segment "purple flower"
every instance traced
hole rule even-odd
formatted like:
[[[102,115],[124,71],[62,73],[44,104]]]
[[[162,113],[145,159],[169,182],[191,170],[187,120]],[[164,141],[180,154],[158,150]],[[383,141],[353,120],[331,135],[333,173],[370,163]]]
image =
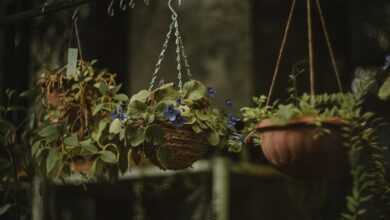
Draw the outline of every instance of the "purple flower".
[[[183,105],[181,97],[180,99],[179,97],[176,101],[177,105]]]
[[[225,101],[225,105],[228,107],[232,107],[233,105],[233,103],[231,99],[226,99]]]
[[[210,87],[207,88],[207,93],[209,97],[215,97],[216,93],[216,90],[214,88]]]
[[[180,116],[180,111],[176,109],[175,109],[173,105],[169,105],[169,107],[168,105],[164,111],[164,116],[168,121],[173,122],[177,119],[178,116]]]
[[[237,123],[241,121],[241,119],[237,117],[234,117],[236,116],[230,114],[228,117],[227,126],[230,128],[234,128],[237,124]]]
[[[175,109],[173,105],[168,105],[164,111],[164,117],[175,126],[177,127],[181,127],[186,123],[186,119],[182,116],[180,111],[176,109]]]
[[[385,63],[383,67],[382,66],[383,70],[387,70],[390,66],[390,55],[387,55],[385,59]]]
[[[118,105],[115,111],[111,113],[111,116],[112,120],[118,119],[123,122],[124,121],[128,119],[128,116],[125,112],[124,114],[123,108],[119,105]]]

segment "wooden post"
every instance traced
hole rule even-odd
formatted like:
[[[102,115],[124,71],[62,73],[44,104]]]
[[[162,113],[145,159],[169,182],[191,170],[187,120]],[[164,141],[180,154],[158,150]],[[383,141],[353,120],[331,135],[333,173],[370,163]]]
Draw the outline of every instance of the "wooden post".
[[[215,220],[229,220],[230,212],[230,172],[228,168],[228,160],[222,157],[217,157],[213,163],[213,168],[212,172],[213,178],[213,203],[214,209],[213,211],[215,215]]]

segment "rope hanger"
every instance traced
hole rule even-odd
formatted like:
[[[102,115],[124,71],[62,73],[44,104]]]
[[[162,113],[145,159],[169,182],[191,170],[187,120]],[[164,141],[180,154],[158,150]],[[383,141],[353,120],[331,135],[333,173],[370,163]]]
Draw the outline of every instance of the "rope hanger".
[[[309,61],[310,83],[310,87],[311,101],[314,105],[315,89],[314,50],[313,39],[312,8],[312,0],[306,0],[307,12],[307,25],[308,47]],[[291,28],[291,24],[295,10],[296,6],[296,0],[292,0],[291,8],[290,9],[288,18],[284,29],[283,38],[274,70],[273,76],[270,88],[268,93],[267,100],[267,106],[270,104],[276,81],[280,68],[281,62],[286,46],[288,35]],[[335,55],[327,28],[325,18],[321,7],[320,0],[316,0],[316,7],[319,14],[321,25],[322,30],[323,30],[331,61],[335,74],[337,81],[338,87],[341,93],[343,90],[341,80],[335,57]]]

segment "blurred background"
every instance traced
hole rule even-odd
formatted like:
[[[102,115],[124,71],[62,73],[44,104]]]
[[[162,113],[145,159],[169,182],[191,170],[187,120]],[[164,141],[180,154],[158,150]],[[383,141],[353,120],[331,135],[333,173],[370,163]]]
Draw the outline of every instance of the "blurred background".
[[[216,99],[221,106],[225,99],[232,98],[236,112],[242,106],[250,105],[251,96],[266,94],[269,88],[291,2],[284,0],[182,0],[182,5],[177,8],[182,36],[194,78],[217,90]],[[60,186],[49,186],[46,218],[63,220],[144,219],[213,219],[212,213],[211,178],[208,173],[196,175],[181,175],[174,177],[122,182],[116,185]],[[113,17],[107,12],[112,0],[98,0],[79,5],[78,27],[83,58],[87,60],[98,59],[97,66],[115,72],[129,95],[148,86],[169,27],[171,14],[165,0],[134,1],[134,7],[123,10],[119,7],[121,0],[113,1]],[[65,65],[68,47],[77,47],[72,18],[74,7],[39,17],[23,19],[13,16],[30,9],[43,10],[44,0],[0,0],[0,79],[1,103],[6,87],[22,91],[34,85],[34,81],[43,68],[58,68]],[[355,71],[358,67],[381,67],[384,63],[384,58],[390,50],[390,2],[386,0],[321,0],[344,89],[349,90]],[[341,184],[329,188],[331,194],[322,203],[306,201],[302,209],[301,198],[289,190],[289,183],[276,179],[249,178],[237,175],[232,177],[231,192],[231,219],[334,219],[344,201],[345,187]],[[298,0],[289,38],[276,85],[274,99],[287,97],[288,76],[296,63],[306,64],[308,58],[306,11],[305,1]],[[316,89],[318,93],[337,91],[337,86],[318,14],[313,14],[316,75]],[[175,46],[172,40],[159,76],[166,81],[176,81]],[[309,74],[304,74],[299,82],[300,92],[308,91]],[[300,187],[315,189],[311,193],[315,195],[320,184]],[[48,0],[48,5],[61,1]]]

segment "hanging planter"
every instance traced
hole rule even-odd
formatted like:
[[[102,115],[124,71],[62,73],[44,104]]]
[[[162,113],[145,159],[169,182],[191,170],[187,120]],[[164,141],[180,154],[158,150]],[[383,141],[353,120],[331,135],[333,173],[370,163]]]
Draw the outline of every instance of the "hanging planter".
[[[226,138],[230,131],[226,124],[227,116],[212,106],[209,96],[208,90],[200,81],[188,80],[184,85],[182,90],[175,88],[173,83],[165,84],[151,91],[147,90],[143,90],[133,96],[130,100],[127,111],[128,118],[123,129],[113,130],[114,133],[125,133],[126,140],[133,148],[132,153],[133,158],[137,158],[136,154],[144,152],[147,158],[154,164],[163,169],[171,169],[173,170],[184,169],[191,166],[195,161],[200,159],[209,151],[211,146],[220,147],[224,146],[231,151],[239,151],[239,147],[229,142]]]
[[[202,158],[206,153],[208,149],[209,143],[205,134],[201,133],[198,134],[194,132],[190,126],[183,126],[182,128],[178,128],[173,125],[167,124],[165,125],[163,124],[159,126],[164,137],[163,136],[162,144],[158,145],[153,145],[153,144],[145,146],[145,151],[146,155],[152,163],[163,169],[174,169],[172,170],[183,169],[189,167],[196,161]]]
[[[306,95],[300,98],[296,105],[292,104],[285,105],[281,104],[270,107],[265,107],[265,103],[257,102],[260,106],[252,108],[243,108],[244,121],[252,123],[251,128],[253,132],[247,137],[247,143],[258,142],[265,157],[274,165],[286,173],[292,176],[310,178],[317,177],[338,178],[347,175],[348,161],[347,154],[343,144],[342,134],[343,128],[348,123],[345,119],[344,112],[350,112],[351,107],[347,105],[351,99],[350,95],[338,94],[333,95],[326,95],[316,96],[317,105],[312,106],[310,102],[310,96]],[[265,98],[260,98],[259,100],[265,100]]]
[[[347,198],[346,209],[340,219],[371,218],[368,216],[380,216],[384,219],[390,218],[390,183],[386,177],[386,159],[384,155],[386,148],[378,143],[377,133],[383,124],[373,113],[362,111],[361,103],[370,86],[363,86],[353,94],[345,93],[315,95],[314,62],[314,52],[312,34],[312,0],[307,0],[310,86],[310,94],[298,95],[295,87],[289,88],[290,96],[286,103],[277,99],[272,105],[271,99],[292,18],[297,0],[293,0],[290,12],[269,93],[267,97],[263,96],[254,99],[256,106],[242,108],[243,119],[246,124],[245,133],[247,134],[246,143],[260,146],[266,158],[277,168],[294,177],[323,179],[327,181],[338,179],[346,175],[348,168],[353,181],[351,193]],[[320,17],[339,88],[342,93],[341,82],[319,0],[315,0]],[[294,86],[297,75],[293,74],[291,78]],[[370,211],[364,208],[370,206]]]
[[[179,31],[178,16],[171,5],[171,0],[168,4],[172,12],[172,21],[158,61],[148,90],[143,90],[132,96],[128,105],[126,117],[125,127],[116,126],[113,121],[110,131],[114,134],[125,134],[123,139],[133,147],[129,153],[135,162],[139,162],[142,153],[154,164],[162,169],[171,169],[173,170],[184,169],[191,166],[194,162],[202,158],[210,150],[210,146],[218,147],[221,149],[225,148],[231,151],[240,151],[240,145],[234,142],[229,140],[228,135],[231,131],[226,124],[227,116],[217,109],[212,106],[211,99],[215,93],[214,89],[208,88],[200,82],[192,79],[192,76],[185,52],[181,36]],[[172,33],[174,33],[176,46],[177,76],[177,86],[172,83],[162,83],[156,88],[156,82],[158,78],[158,74],[171,38]],[[186,77],[183,77],[182,62],[184,62]]]
[[[109,174],[116,175],[119,165],[120,150],[125,146],[115,137],[109,134],[109,124],[116,118],[121,105],[128,100],[126,95],[118,93],[121,86],[116,83],[114,74],[104,71],[97,71],[92,64],[81,60],[77,63],[76,72],[66,75],[66,68],[54,71],[47,71],[43,73],[38,81],[40,92],[35,105],[36,113],[36,130],[33,139],[32,154],[42,172],[50,177],[66,176],[73,173],[83,173],[92,177]]]

